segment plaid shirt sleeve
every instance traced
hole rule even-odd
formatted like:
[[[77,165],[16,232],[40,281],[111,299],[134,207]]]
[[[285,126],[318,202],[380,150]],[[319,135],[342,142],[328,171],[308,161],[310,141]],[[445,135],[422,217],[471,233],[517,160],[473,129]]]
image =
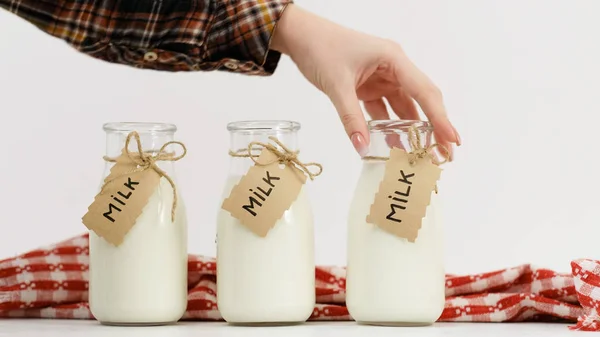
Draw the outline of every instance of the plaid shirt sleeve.
[[[286,7],[293,0],[0,0],[0,6],[28,21],[47,33],[63,40],[81,52],[104,61],[136,67],[168,71],[221,70],[252,75],[269,75],[274,72],[281,55],[277,52],[269,49],[270,42],[277,23]]]

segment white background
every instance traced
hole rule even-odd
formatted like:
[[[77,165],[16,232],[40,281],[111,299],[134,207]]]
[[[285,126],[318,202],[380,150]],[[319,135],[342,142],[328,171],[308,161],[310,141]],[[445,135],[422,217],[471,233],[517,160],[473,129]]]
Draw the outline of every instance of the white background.
[[[568,0],[487,1],[475,0],[377,1],[307,0],[297,2],[309,9],[350,27],[397,40],[414,60],[443,90],[448,110],[465,143],[456,153],[456,162],[446,167],[440,187],[445,206],[447,272],[456,273],[481,272],[528,262],[568,272],[571,258],[600,258],[600,223],[597,208],[599,182],[597,168],[600,60],[600,1]],[[225,128],[228,121],[247,119],[293,119],[302,123],[301,139],[303,159],[321,162],[326,170],[310,187],[315,216],[317,260],[318,264],[345,264],[346,217],[361,163],[346,137],[336,114],[328,100],[305,81],[288,58],[283,59],[274,77],[264,78],[218,73],[159,73],[103,63],[83,55],[5,11],[0,11],[0,177],[4,180],[0,202],[0,259],[85,232],[80,220],[97,189],[103,169],[104,135],[100,125],[109,121],[169,121],[179,126],[178,139],[188,144],[190,155],[178,164],[178,180],[188,207],[190,252],[214,255],[215,219],[228,166],[228,134]]]

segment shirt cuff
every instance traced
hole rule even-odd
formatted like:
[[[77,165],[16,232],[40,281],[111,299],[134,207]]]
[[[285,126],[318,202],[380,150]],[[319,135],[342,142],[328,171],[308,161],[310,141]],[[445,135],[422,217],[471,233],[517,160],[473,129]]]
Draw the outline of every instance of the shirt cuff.
[[[287,6],[294,1],[290,0],[247,0],[243,1],[228,0],[220,2],[209,26],[204,44],[205,48],[204,57],[208,64],[214,64],[215,68],[226,71],[259,75],[270,75],[274,73],[281,56],[279,52],[270,49],[270,44],[278,22]]]

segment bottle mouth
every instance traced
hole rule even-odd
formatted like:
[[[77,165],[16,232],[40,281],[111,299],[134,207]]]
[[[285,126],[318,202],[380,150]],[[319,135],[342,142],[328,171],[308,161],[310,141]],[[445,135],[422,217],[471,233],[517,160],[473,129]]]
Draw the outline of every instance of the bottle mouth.
[[[389,132],[408,132],[409,129],[414,126],[420,131],[433,131],[433,127],[430,122],[426,121],[418,120],[370,120],[368,124],[369,131],[374,132],[380,132],[384,133]]]
[[[142,133],[172,133],[178,130],[176,126],[177,125],[165,123],[141,122],[111,122],[103,125],[103,130],[107,132],[129,132],[136,131]]]
[[[294,132],[300,130],[301,124],[297,122],[293,121],[277,120],[250,120],[248,121],[240,121],[232,122],[227,124],[227,130],[231,132],[258,133],[273,131],[280,132]]]

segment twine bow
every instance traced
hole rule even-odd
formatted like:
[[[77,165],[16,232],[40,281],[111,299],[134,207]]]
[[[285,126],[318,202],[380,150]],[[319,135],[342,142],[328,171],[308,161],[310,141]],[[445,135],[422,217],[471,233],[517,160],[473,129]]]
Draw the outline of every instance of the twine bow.
[[[428,147],[424,147],[422,144],[421,138],[417,128],[415,125],[411,125],[408,132],[409,138],[409,142],[411,146],[412,151],[408,153],[409,157],[409,162],[411,166],[415,164],[417,160],[429,157],[435,165],[441,165],[449,161],[449,152],[446,147],[437,143],[432,144]],[[439,161],[434,154],[433,151],[436,147],[444,159],[443,161]]]
[[[292,165],[302,171],[312,180],[321,174],[323,169],[321,164],[312,162],[308,163],[302,163],[298,158],[299,151],[293,151],[291,150],[275,137],[271,136],[269,139],[279,146],[283,150],[281,150],[276,146],[272,144],[255,141],[249,143],[247,149],[244,149],[236,151],[229,151],[229,156],[236,157],[250,158],[256,165],[263,166],[267,166],[276,162],[287,165]],[[274,159],[269,162],[259,162],[258,159],[259,155],[252,154],[252,149],[266,149],[276,155],[277,158]],[[315,167],[319,170],[315,172],[311,172],[310,167]]]
[[[105,182],[101,189],[101,195],[108,185],[118,179],[136,172],[142,172],[149,169],[154,170],[160,177],[164,177],[169,183],[173,190],[173,200],[171,214],[172,221],[175,221],[175,212],[178,200],[177,195],[177,191],[175,183],[169,175],[157,165],[157,161],[177,161],[183,158],[187,153],[187,148],[182,142],[176,141],[170,141],[165,143],[157,152],[151,151],[144,151],[142,148],[141,140],[139,135],[135,130],[127,135],[124,149],[127,156],[133,163],[137,165],[137,168],[131,171],[112,178]],[[177,156],[172,152],[167,152],[166,149],[170,145],[180,145],[184,152],[181,155]],[[137,144],[137,152],[132,152],[128,149],[133,137]],[[103,159],[108,162],[117,162],[117,159],[104,156]]]
[[[431,145],[427,147],[424,147],[418,129],[415,125],[411,125],[408,131],[408,139],[412,150],[408,153],[410,166],[413,166],[418,160],[429,157],[435,165],[441,165],[448,162],[450,155],[446,147],[437,143]],[[362,160],[382,160],[384,161],[389,159],[389,157],[369,156],[365,156]],[[444,160],[443,161],[439,161],[434,154],[433,150],[437,148]]]

